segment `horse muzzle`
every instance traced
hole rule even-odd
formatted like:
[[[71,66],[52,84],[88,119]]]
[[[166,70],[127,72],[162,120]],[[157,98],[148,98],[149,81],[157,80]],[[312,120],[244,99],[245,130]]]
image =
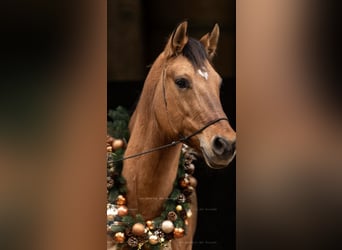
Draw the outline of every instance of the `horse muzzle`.
[[[236,153],[235,142],[235,136],[234,139],[230,140],[224,137],[215,135],[217,136],[213,136],[209,142],[208,141],[201,138],[200,139],[200,145],[203,156],[208,166],[212,168],[217,169],[223,168],[229,165],[229,164],[234,158]]]

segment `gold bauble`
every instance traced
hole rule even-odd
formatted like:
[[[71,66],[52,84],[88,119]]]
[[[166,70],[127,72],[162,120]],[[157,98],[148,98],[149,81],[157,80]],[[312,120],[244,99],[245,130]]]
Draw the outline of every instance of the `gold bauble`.
[[[145,226],[141,223],[135,223],[132,228],[132,232],[134,235],[141,236],[145,233]]]
[[[123,232],[117,232],[114,236],[114,241],[117,243],[124,243],[125,239],[125,236]]]
[[[162,222],[161,227],[162,231],[165,233],[170,233],[174,230],[174,226],[173,222],[169,220],[166,220]]]
[[[111,146],[107,146],[107,148],[106,146],[107,152],[112,152],[112,147]]]
[[[176,207],[176,211],[180,212],[181,210],[182,212],[182,208],[183,209],[181,205],[177,205]]]
[[[150,229],[154,229],[154,225],[152,221],[151,220],[147,220],[149,221],[146,221],[146,226]]]

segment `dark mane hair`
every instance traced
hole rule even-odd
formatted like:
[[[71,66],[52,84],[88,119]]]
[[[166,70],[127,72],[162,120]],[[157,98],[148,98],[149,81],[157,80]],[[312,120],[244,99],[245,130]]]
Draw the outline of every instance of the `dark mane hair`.
[[[191,62],[194,67],[194,68],[199,69],[203,67],[206,60],[208,60],[208,56],[204,47],[202,43],[199,41],[193,38],[189,37],[189,39],[187,43],[184,47],[182,52],[185,57]]]

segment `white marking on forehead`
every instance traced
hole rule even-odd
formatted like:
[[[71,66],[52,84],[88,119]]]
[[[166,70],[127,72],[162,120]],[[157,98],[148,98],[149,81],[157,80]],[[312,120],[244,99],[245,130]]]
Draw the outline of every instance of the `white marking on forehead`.
[[[199,75],[200,75],[207,80],[208,80],[208,73],[204,70],[206,69],[200,70],[202,69],[198,69],[198,71]]]

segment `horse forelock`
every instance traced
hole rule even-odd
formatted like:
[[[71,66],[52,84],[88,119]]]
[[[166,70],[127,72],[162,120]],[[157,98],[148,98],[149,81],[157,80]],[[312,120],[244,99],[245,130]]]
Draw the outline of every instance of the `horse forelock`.
[[[201,42],[195,39],[190,37],[187,43],[184,47],[182,53],[191,63],[195,69],[202,69],[206,61],[209,61],[208,56],[206,50]]]

